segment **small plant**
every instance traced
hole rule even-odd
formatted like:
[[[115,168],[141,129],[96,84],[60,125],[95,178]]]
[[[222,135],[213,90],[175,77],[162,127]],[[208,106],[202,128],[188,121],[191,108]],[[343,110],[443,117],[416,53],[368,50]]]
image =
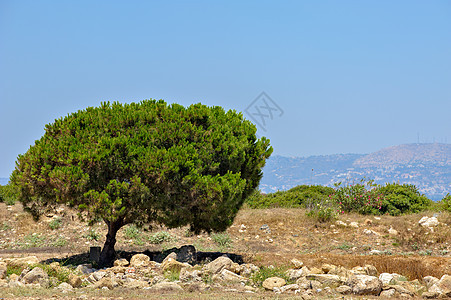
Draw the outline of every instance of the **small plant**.
[[[1,226],[0,224],[0,231],[6,231],[11,229],[12,228],[9,223],[5,222],[3,222]]]
[[[178,281],[180,277],[180,270],[168,270],[164,272],[164,277],[170,281]]]
[[[48,225],[49,225],[49,227],[53,230],[59,229],[61,227],[62,223],[62,217],[59,217],[55,218],[51,221],[50,221]]]
[[[274,277],[279,277],[284,279],[287,283],[291,283],[290,279],[289,278],[286,273],[287,269],[288,268],[282,267],[276,267],[268,266],[270,267],[262,266],[259,271],[255,272],[251,277],[251,279],[254,283],[256,285],[261,287],[263,283],[267,278]]]
[[[57,240],[52,243],[52,246],[55,247],[62,247],[66,246],[67,242],[67,240],[61,237],[60,236]]]
[[[148,237],[148,241],[153,244],[162,244],[163,242],[167,242],[174,241],[176,238],[168,232],[164,231],[160,231],[153,234]]]
[[[7,267],[6,273],[6,277],[8,277],[13,274],[20,275],[24,268],[23,266],[14,265],[8,264]]]
[[[354,245],[350,245],[346,243],[344,243],[342,244],[337,246],[337,249],[344,250],[348,250],[352,248],[353,246]]]
[[[338,211],[337,207],[333,201],[326,199],[313,199],[306,203],[306,206],[308,210],[307,216],[311,217],[322,223],[327,222],[334,220],[338,217]]]
[[[232,243],[232,241],[230,237],[227,233],[213,233],[211,236],[212,240],[220,247],[220,249],[224,250],[231,247]]]
[[[89,240],[91,240],[98,241],[100,237],[100,234],[97,232],[92,228],[90,228],[88,232],[83,237]]]
[[[128,239],[136,239],[140,238],[141,234],[140,230],[139,229],[136,225],[133,224],[126,227],[125,226],[124,232],[124,236]]]
[[[46,243],[46,236],[36,233],[26,235],[22,241],[17,242],[17,246],[19,246],[21,248],[32,248],[44,246]]]

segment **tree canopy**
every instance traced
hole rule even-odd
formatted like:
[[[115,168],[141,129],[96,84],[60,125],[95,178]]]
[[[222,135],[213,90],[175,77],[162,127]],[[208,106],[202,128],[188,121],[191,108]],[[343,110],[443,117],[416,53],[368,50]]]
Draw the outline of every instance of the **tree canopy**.
[[[19,156],[10,181],[19,189],[19,199],[33,214],[38,215],[46,208],[59,204],[65,204],[79,209],[89,223],[103,218],[109,230],[101,256],[101,264],[110,264],[114,256],[115,233],[126,224],[141,224],[155,222],[171,227],[189,225],[193,231],[223,231],[230,225],[243,202],[257,187],[262,176],[261,170],[272,151],[267,138],[257,139],[255,125],[243,118],[242,114],[232,110],[226,112],[221,106],[209,107],[197,103],[186,108],[177,104],[169,105],[162,100],[146,100],[139,103],[124,104],[104,102],[100,107],[90,107],[58,119],[45,127],[45,134],[24,154]]]

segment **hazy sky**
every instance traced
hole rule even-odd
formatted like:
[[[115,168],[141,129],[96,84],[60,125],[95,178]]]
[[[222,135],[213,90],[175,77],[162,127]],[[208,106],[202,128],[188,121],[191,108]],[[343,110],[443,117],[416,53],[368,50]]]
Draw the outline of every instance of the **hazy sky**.
[[[200,102],[245,112],[246,117],[260,123],[259,134],[270,138],[276,154],[298,156],[339,153],[368,153],[392,145],[416,142],[419,133],[420,142],[451,142],[451,1],[126,1],[42,1],[0,0],[0,177],[9,177],[17,155],[25,152],[44,132],[44,125],[71,112],[108,101],[132,102],[152,98],[187,105]],[[274,118],[252,116],[257,110]],[[253,101],[264,91],[273,101],[266,98]]]

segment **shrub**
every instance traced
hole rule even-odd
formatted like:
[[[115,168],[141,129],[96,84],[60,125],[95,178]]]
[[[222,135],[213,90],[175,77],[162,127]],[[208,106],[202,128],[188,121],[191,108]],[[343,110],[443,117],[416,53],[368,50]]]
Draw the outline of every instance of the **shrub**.
[[[262,194],[257,191],[252,194],[246,199],[246,203],[252,208],[271,208],[275,207],[292,208],[296,208],[305,207],[306,203],[312,199],[325,199],[334,191],[333,188],[324,186],[316,185],[312,186],[308,185],[300,185],[286,191],[278,191],[274,193],[266,194]]]
[[[307,216],[311,217],[322,223],[331,221],[337,218],[339,209],[335,202],[326,198],[327,199],[313,199],[309,201],[306,205],[307,209]]]
[[[61,227],[62,223],[62,218],[60,217],[58,217],[49,222],[49,227],[53,230],[55,230]]]
[[[420,193],[415,185],[403,184],[391,183],[393,184],[387,184],[378,188],[379,192],[384,195],[384,199],[381,206],[381,213],[386,213],[395,216],[402,214],[409,213],[417,213],[427,209],[432,206],[432,201],[425,196]]]
[[[17,197],[17,189],[12,186],[13,185],[7,184],[9,185],[3,185],[5,186],[0,185],[0,202],[3,202],[8,205],[14,205],[16,201]]]
[[[446,211],[451,212],[451,195],[449,194],[447,194],[441,201],[441,203],[442,209]]]
[[[97,232],[92,228],[90,228],[88,232],[82,237],[84,237],[89,240],[93,240],[98,241],[100,237],[100,234]]]

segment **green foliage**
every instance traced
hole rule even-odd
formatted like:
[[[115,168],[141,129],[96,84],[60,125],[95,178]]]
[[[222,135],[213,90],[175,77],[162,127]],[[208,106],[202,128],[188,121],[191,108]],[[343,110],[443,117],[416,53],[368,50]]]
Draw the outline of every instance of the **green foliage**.
[[[232,240],[228,233],[224,232],[222,233],[215,233],[211,234],[211,237],[214,243],[218,245],[221,251],[225,250],[231,247],[232,245]]]
[[[50,221],[48,225],[49,225],[49,227],[53,230],[59,229],[61,227],[62,223],[62,217],[59,217],[55,218],[51,221]]]
[[[263,283],[267,278],[274,277],[279,277],[283,279],[288,283],[290,284],[291,282],[289,278],[286,273],[288,269],[284,267],[276,267],[270,266],[268,267],[264,266],[260,268],[260,270],[252,274],[251,279],[254,283],[256,285],[260,287],[261,287]]]
[[[8,205],[14,205],[18,196],[18,189],[12,185],[10,184],[9,184],[2,186],[1,184],[0,187],[0,202],[3,202]]]
[[[13,274],[20,275],[24,268],[23,266],[8,264],[7,266],[6,277],[8,277]]]
[[[339,212],[343,213],[348,212],[356,212],[362,214],[379,214],[384,198],[384,195],[380,191],[378,186],[372,180],[366,181],[363,178],[359,183],[344,186],[339,183],[335,184],[335,192],[329,196],[331,200],[335,202],[339,207]]]
[[[287,191],[280,191],[266,195],[255,192],[246,199],[246,203],[252,208],[270,208],[274,207],[295,208],[305,207],[312,199],[326,199],[328,195],[333,193],[333,188],[317,185],[299,185]]]
[[[67,245],[67,240],[65,238],[60,237],[50,245],[52,245],[52,247],[63,247]]]
[[[19,156],[10,181],[19,189],[18,198],[34,215],[39,215],[48,206],[63,203],[84,211],[84,215],[91,224],[100,218],[117,230],[123,225],[132,223],[141,224],[155,221],[171,227],[190,225],[193,231],[223,231],[231,224],[245,198],[255,190],[262,176],[261,170],[272,151],[267,138],[256,139],[256,126],[244,119],[242,114],[234,111],[226,111],[220,107],[208,107],[199,103],[186,108],[177,104],[167,105],[164,101],[147,100],[139,103],[124,104],[116,103],[102,103],[100,107],[90,107],[56,120],[45,127],[45,134],[24,154]]]
[[[91,227],[88,231],[83,237],[89,240],[99,241],[98,240],[100,239],[100,235],[97,231],[92,228]]]
[[[124,236],[128,239],[136,239],[141,237],[141,232],[139,228],[135,225],[132,224],[124,228]]]
[[[384,199],[382,203],[380,211],[385,214],[386,213],[394,216],[407,213],[417,213],[423,211],[427,209],[432,205],[432,201],[423,195],[418,191],[417,187],[413,185],[392,183],[393,184],[387,184],[378,188],[379,192],[384,195]]]
[[[166,270],[164,273],[164,277],[170,281],[172,282],[174,281],[178,281],[180,277],[180,270],[174,269],[170,270]]]
[[[175,239],[177,238],[169,233],[170,232],[164,231],[160,231],[153,234],[148,237],[148,241],[153,244],[161,244],[165,242],[169,242],[177,240]]]
[[[307,210],[307,216],[311,217],[320,222],[327,222],[335,220],[338,216],[338,208],[335,202],[331,200],[326,198],[327,199],[312,199],[306,203]]]
[[[49,277],[55,277],[57,280],[56,285],[52,287],[58,286],[60,283],[65,282],[69,282],[69,277],[72,272],[69,268],[60,266],[58,267],[51,267],[50,265],[44,264],[39,264],[33,265],[29,267],[32,269],[36,267],[40,267],[43,271],[47,273]]]
[[[451,212],[451,195],[449,194],[447,194],[441,201],[441,203],[440,203],[443,210],[450,212]]]

